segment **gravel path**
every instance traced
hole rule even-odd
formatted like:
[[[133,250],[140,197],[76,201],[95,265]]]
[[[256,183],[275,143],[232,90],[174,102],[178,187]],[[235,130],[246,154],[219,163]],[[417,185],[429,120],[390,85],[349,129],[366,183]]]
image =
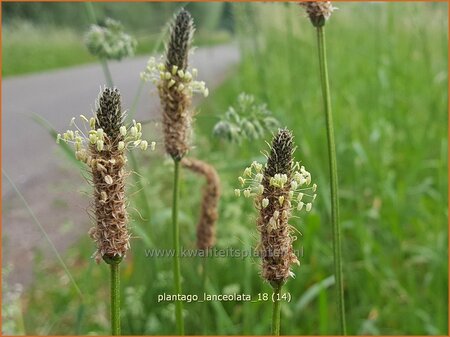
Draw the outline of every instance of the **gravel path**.
[[[90,225],[86,220],[87,202],[80,191],[86,190],[86,185],[82,177],[59,151],[55,142],[43,128],[29,118],[33,111],[48,120],[55,129],[65,131],[71,118],[80,114],[90,115],[93,105],[104,79],[101,66],[93,64],[39,74],[6,79],[2,81],[2,166],[24,195],[33,210],[60,252],[76,242],[80,235],[85,235]],[[36,249],[41,249],[46,256],[50,256],[48,245],[21,202],[13,192],[7,180],[3,176],[2,181],[3,210],[2,214],[3,266],[12,266],[10,281],[27,285],[32,279],[31,263]],[[191,58],[191,64],[199,69],[199,77],[207,82],[209,89],[213,89],[222,82],[239,59],[239,54],[235,45],[221,45],[212,47],[197,49]],[[139,84],[139,74],[145,67],[148,56],[110,63],[110,69],[116,86],[120,89],[123,96],[123,107],[129,109]],[[137,106],[136,119],[159,118],[159,100],[148,83],[142,92]]]

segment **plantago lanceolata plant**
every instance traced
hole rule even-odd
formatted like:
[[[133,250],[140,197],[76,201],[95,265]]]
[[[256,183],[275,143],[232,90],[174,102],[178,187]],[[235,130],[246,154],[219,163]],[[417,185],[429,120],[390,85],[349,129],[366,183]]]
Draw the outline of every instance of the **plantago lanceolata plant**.
[[[295,276],[291,270],[293,264],[300,264],[298,258],[294,253],[292,244],[296,237],[292,235],[294,230],[288,223],[293,211],[304,209],[309,212],[316,197],[316,184],[311,185],[311,174],[298,162],[294,162],[293,155],[295,150],[292,133],[286,129],[280,129],[274,137],[270,146],[270,152],[267,156],[268,160],[264,166],[254,161],[251,166],[246,168],[243,175],[239,179],[242,188],[234,190],[237,196],[243,195],[248,198],[253,196],[255,206],[259,212],[259,216],[257,220],[257,227],[261,237],[257,250],[262,259],[262,268],[261,277],[270,283],[274,291],[274,301],[272,323],[272,332],[275,336],[280,334],[280,293],[283,285],[289,277]]]
[[[338,180],[336,154],[336,150],[333,125],[331,101],[326,53],[325,30],[325,25],[333,10],[335,9],[329,1],[319,1],[317,2],[306,2],[301,4],[306,10],[306,12],[311,22],[316,29],[317,33],[318,56],[324,108],[326,124],[328,147],[331,194],[331,214],[333,237],[333,248],[335,271],[337,290],[340,334],[346,335],[345,309],[343,283],[342,259],[341,244],[341,231],[339,221],[339,209]]]
[[[157,85],[163,111],[163,129],[166,151],[172,158],[174,162],[174,183],[172,213],[174,258],[174,284],[176,293],[181,294],[181,283],[180,260],[179,254],[180,250],[178,215],[179,189],[179,178],[180,162],[189,150],[189,140],[191,132],[192,109],[191,104],[191,99],[194,92],[201,92],[205,97],[209,94],[204,82],[196,81],[197,69],[188,70],[188,57],[194,31],[194,24],[191,15],[182,8],[175,16],[170,28],[170,37],[166,47],[165,63],[159,63],[153,58],[149,59],[146,69],[140,76],[145,80],[149,80]],[[183,309],[181,301],[176,301],[176,313],[177,331],[179,335],[184,335]]]
[[[128,229],[128,216],[126,208],[125,181],[128,174],[125,167],[127,161],[126,150],[138,147],[143,150],[147,149],[148,145],[147,141],[141,139],[141,124],[134,121],[130,127],[123,125],[125,115],[122,111],[120,94],[117,89],[105,88],[100,92],[96,105],[96,114],[89,119],[80,114],[83,127],[78,126],[73,118],[70,124],[75,127],[75,131],[69,130],[62,135],[58,133],[57,142],[63,141],[74,145],[76,158],[87,165],[92,175],[92,182],[94,189],[93,211],[95,219],[95,226],[90,230],[90,234],[96,243],[97,249],[94,255],[97,262],[104,260],[111,267],[111,317],[112,335],[120,335],[120,284],[119,265],[130,246],[129,240],[130,236]],[[152,143],[150,148],[154,148],[156,143]]]

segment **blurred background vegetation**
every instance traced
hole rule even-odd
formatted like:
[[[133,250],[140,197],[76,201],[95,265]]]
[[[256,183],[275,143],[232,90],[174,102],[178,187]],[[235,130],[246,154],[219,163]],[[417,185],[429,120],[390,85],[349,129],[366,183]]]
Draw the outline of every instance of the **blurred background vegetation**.
[[[46,3],[42,2],[28,3],[2,3],[3,14],[2,29],[3,69],[2,76],[9,76],[69,66],[96,61],[89,53],[83,43],[83,38],[91,23],[85,9],[85,3]],[[136,3],[131,6],[126,3],[95,3],[95,10],[101,24],[106,16],[118,20],[125,26],[125,30],[133,35],[138,41],[137,54],[144,54],[152,51],[164,26],[182,3],[159,2],[155,3]],[[229,41],[233,26],[230,3],[186,3],[186,7],[192,14],[195,20],[197,29],[196,40],[196,45],[202,45]]]
[[[447,179],[448,166],[447,27],[447,3],[338,3],[339,10],[335,12],[326,27],[338,160],[348,334],[379,335],[448,335],[448,210]],[[334,334],[337,328],[332,256],[327,152],[316,53],[315,31],[296,4],[271,3],[193,4],[188,5],[196,20],[200,32],[223,31],[239,45],[242,61],[229,79],[200,105],[195,127],[195,148],[191,155],[215,164],[221,177],[223,194],[220,206],[217,247],[222,248],[250,249],[256,245],[255,212],[250,202],[233,196],[238,174],[254,160],[263,160],[260,151],[266,147],[263,140],[231,145],[212,137],[213,126],[241,92],[253,94],[258,102],[264,102],[279,120],[294,131],[298,148],[296,155],[309,169],[320,188],[313,212],[291,221],[302,232],[294,246],[303,251],[302,265],[284,289],[292,294],[292,301],[282,305],[282,334]],[[172,293],[171,258],[145,258],[144,248],[170,248],[170,226],[171,185],[170,164],[161,165],[161,154],[138,155],[149,203],[145,206],[135,187],[130,185],[132,228],[138,238],[132,241],[132,250],[123,266],[123,334],[174,334],[174,305],[156,302],[157,294]],[[108,334],[108,270],[105,265],[97,266],[88,258],[94,244],[86,237],[64,254],[64,258],[84,296],[80,299],[59,264],[36,255],[35,281],[15,303],[20,309],[13,316],[18,330],[30,334]],[[3,70],[14,74],[43,69],[41,65],[6,66],[15,48],[32,48],[21,34],[32,26],[38,35],[50,28],[61,42],[56,49],[48,49],[53,43],[35,44],[36,56],[44,50],[46,57],[65,51],[76,59],[57,66],[91,61],[79,38],[88,26],[81,4],[4,4]],[[209,302],[185,304],[188,334],[267,334],[270,329],[271,307],[266,303]],[[209,260],[207,293],[243,292],[256,296],[260,292],[270,292],[270,286],[260,281],[258,259],[215,258]],[[101,4],[95,6],[105,14],[119,20],[143,42],[158,33],[172,13],[175,5],[164,3],[140,4]],[[187,248],[195,247],[195,227],[200,195],[198,178],[187,172],[183,172],[181,217],[182,245]],[[186,293],[202,293],[199,269],[201,261],[186,257],[182,262],[183,288]],[[144,135],[157,132],[157,125],[145,124]],[[146,210],[143,220],[134,209]]]

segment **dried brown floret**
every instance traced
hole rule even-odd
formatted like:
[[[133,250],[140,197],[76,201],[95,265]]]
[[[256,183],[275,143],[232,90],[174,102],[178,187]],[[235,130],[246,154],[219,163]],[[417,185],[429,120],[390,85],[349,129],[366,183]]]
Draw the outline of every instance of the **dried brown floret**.
[[[94,209],[96,225],[90,231],[91,237],[96,241],[97,247],[96,258],[98,262],[101,256],[108,263],[114,260],[120,260],[125,254],[129,248],[129,241],[130,235],[127,228],[128,217],[126,209],[125,184],[125,178],[127,174],[124,167],[126,162],[123,149],[118,150],[118,144],[123,138],[120,132],[123,122],[120,94],[117,89],[105,88],[99,97],[97,104],[96,119],[97,127],[104,131],[104,145],[101,151],[96,144],[91,144],[89,150],[91,159],[89,164],[91,168],[94,188]]]
[[[192,111],[191,110],[191,95],[183,88],[182,84],[178,85],[168,85],[169,79],[160,82],[158,86],[163,112],[163,128],[166,152],[176,160],[181,160],[187,152],[189,148],[189,141],[191,130]],[[173,24],[171,26],[170,39],[166,49],[166,62],[165,67],[173,83],[183,83],[182,78],[187,68],[188,62],[188,55],[194,30],[193,21],[189,13],[183,9],[175,16]]]
[[[328,20],[335,8],[332,5],[330,1],[309,1],[305,2],[301,2],[300,5],[304,7],[309,18],[312,23],[315,27],[320,27],[325,25],[326,20]]]
[[[265,207],[260,207],[260,212],[257,222],[257,227],[261,235],[261,242],[259,247],[262,260],[262,277],[268,281],[274,286],[278,286],[284,283],[291,274],[290,269],[293,263],[299,263],[293,251],[292,243],[294,239],[291,235],[291,226],[287,223],[291,214],[291,193],[292,169],[293,165],[292,155],[294,150],[293,141],[293,136],[289,130],[285,129],[278,131],[273,140],[271,145],[271,149],[266,167],[263,170],[263,178],[262,183],[264,190],[257,200],[261,206],[264,199],[269,200]],[[274,184],[273,181],[275,175],[285,176],[282,184]]]

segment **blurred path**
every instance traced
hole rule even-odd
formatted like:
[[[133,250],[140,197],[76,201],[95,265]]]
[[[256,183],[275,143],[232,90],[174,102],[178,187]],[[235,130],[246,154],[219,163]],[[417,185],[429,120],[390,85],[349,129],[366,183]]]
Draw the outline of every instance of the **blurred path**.
[[[2,81],[2,165],[23,194],[59,250],[64,250],[87,232],[89,225],[86,220],[87,198],[83,198],[80,192],[85,186],[83,179],[57,150],[55,140],[51,138],[45,129],[29,118],[32,112],[39,114],[49,121],[57,131],[63,131],[67,129],[71,118],[81,114],[90,115],[100,88],[105,83],[100,65],[92,64],[61,70],[6,79]],[[3,266],[12,265],[13,269],[10,279],[12,282],[29,283],[33,274],[29,268],[36,248],[48,250],[41,234],[5,179],[2,179],[3,212],[2,217]],[[239,59],[238,48],[232,44],[197,49],[191,57],[191,65],[199,69],[199,79],[204,80],[211,90],[221,83]],[[148,56],[109,63],[115,85],[120,89],[123,96],[123,109],[130,109],[139,85],[139,73],[144,70]],[[159,118],[159,100],[151,84],[147,84],[142,91],[137,107],[136,119]]]

